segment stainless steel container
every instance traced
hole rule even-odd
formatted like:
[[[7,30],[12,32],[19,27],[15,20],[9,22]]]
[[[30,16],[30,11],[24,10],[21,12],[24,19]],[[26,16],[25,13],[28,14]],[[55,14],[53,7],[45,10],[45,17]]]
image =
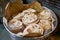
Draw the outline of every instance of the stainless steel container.
[[[52,12],[52,16],[53,16],[55,20],[54,24],[54,28],[52,29],[53,30],[40,37],[35,37],[29,38],[25,37],[17,36],[13,33],[10,31],[9,30],[6,22],[7,22],[4,18],[3,16],[3,24],[7,31],[8,31],[11,38],[11,40],[43,40],[47,37],[56,29],[57,25],[57,18],[54,12],[48,8],[46,7],[43,8],[48,9]],[[30,1],[27,0],[29,4],[30,3],[32,2],[37,0],[28,0]],[[14,2],[12,0],[10,1]],[[7,3],[8,2],[4,3],[7,4]],[[7,1],[8,0],[6,0],[6,1]],[[4,7],[3,6],[3,8],[4,8]]]
[[[57,18],[54,12],[48,8],[46,7],[43,8],[50,10],[54,19],[55,19],[54,25],[54,29],[53,27],[52,31],[50,31],[42,36],[40,37],[34,37],[30,38],[18,36],[13,33],[10,31],[9,31],[8,27],[7,22],[4,18],[3,16],[3,24],[8,32],[9,32],[9,34],[12,40],[45,40],[43,39],[47,37],[56,29],[57,25]]]

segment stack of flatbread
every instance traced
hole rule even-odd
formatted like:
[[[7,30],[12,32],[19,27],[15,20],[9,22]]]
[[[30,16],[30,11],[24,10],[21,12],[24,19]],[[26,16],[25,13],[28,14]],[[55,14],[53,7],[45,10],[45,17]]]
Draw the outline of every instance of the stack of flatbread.
[[[23,4],[22,0],[18,1],[16,1],[12,3],[10,2],[8,3],[5,9],[5,18],[6,18],[8,22],[7,25],[8,23],[8,28],[10,31],[18,36],[32,37],[38,37],[44,35],[44,31],[45,32],[52,29],[53,24],[54,20],[53,16],[52,18],[52,12],[51,14],[50,10],[44,9],[43,6],[42,7],[40,3],[36,1],[37,2],[33,2],[30,4]]]

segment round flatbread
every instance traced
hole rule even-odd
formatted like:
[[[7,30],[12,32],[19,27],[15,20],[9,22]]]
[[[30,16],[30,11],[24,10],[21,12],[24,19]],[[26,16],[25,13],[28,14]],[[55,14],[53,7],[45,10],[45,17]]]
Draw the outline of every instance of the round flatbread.
[[[22,31],[23,27],[23,25],[21,21],[16,19],[12,19],[9,23],[8,26],[10,27],[8,27],[11,31],[16,33],[16,32],[20,31],[18,32]]]
[[[33,13],[29,13],[31,14],[25,14],[23,18],[22,17],[22,22],[26,25],[35,21],[38,19],[36,15]]]
[[[48,19],[52,16],[50,11],[48,10],[44,10],[40,13],[39,14],[39,18],[42,19]]]

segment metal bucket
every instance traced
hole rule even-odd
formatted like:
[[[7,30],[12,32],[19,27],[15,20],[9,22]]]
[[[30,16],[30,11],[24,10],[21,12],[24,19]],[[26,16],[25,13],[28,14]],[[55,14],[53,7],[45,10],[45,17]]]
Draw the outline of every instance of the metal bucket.
[[[10,36],[12,40],[43,40],[47,37],[56,29],[57,25],[57,18],[54,12],[48,8],[46,7],[43,8],[50,10],[52,13],[52,15],[55,20],[54,25],[54,29],[53,27],[52,31],[50,31],[42,36],[40,37],[34,37],[30,38],[18,36],[13,33],[10,31],[9,31],[6,19],[5,20],[3,16],[3,24],[6,29],[9,33]],[[27,0],[28,2],[26,3],[31,3],[33,1],[37,1],[35,0]],[[12,1],[13,0],[11,0],[11,1]]]

